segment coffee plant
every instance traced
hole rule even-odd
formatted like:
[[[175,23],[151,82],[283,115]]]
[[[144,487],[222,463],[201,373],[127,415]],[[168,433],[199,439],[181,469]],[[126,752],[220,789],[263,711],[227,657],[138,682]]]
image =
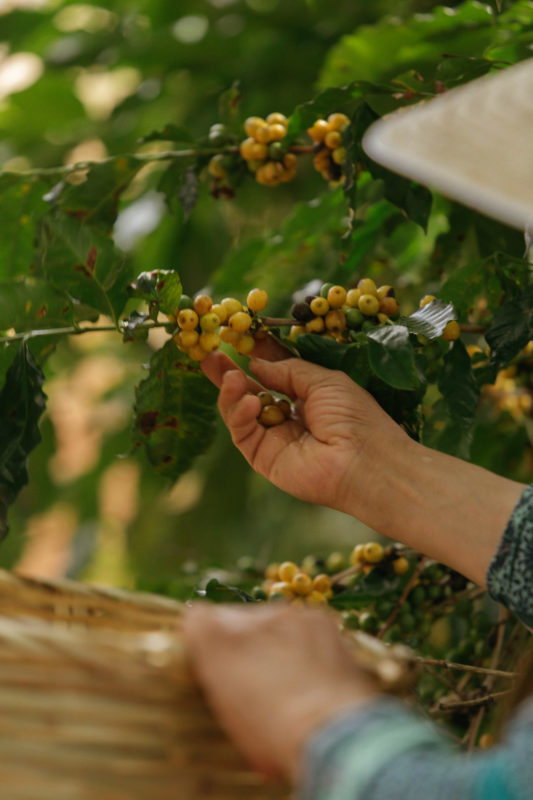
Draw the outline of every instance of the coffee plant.
[[[258,337],[274,336],[291,355],[343,372],[369,392],[410,435],[433,447],[525,480],[530,473],[533,402],[533,290],[529,246],[523,235],[386,170],[368,158],[360,145],[364,132],[374,120],[530,56],[533,39],[533,3],[524,1],[485,5],[469,0],[451,8],[433,7],[399,22],[386,18],[343,37],[329,50],[316,96],[291,108],[259,108],[241,112],[246,99],[235,85],[220,97],[220,113],[199,132],[173,122],[141,132],[137,149],[95,160],[43,166],[7,167],[0,172],[0,384],[0,538],[6,537],[8,510],[28,480],[27,457],[40,443],[39,423],[46,409],[47,362],[60,341],[112,331],[126,349],[140,347],[138,382],[131,400],[131,453],[142,452],[162,480],[176,481],[215,443],[217,393],[199,366],[206,354],[221,347],[236,356],[244,368]],[[491,704],[508,691],[515,657],[528,635],[463,577],[404,548],[371,541],[350,554],[332,553],[277,565],[244,559],[220,577],[179,574],[174,583],[138,585],[184,596],[196,589],[214,601],[277,602],[333,606],[344,629],[360,629],[388,643],[407,642],[422,669],[415,693],[431,714],[452,719],[452,733],[469,746],[492,742]],[[197,281],[178,253],[175,264],[148,261],[142,265],[117,243],[116,224],[129,203],[155,191],[164,199],[167,218],[187,227],[193,243],[208,253],[201,236],[195,239],[194,219],[199,207],[216,215],[220,204],[241,204],[241,215],[254,193],[266,193],[263,202],[284,207],[284,217],[267,236],[237,240],[223,258],[206,266]],[[293,412],[287,399],[263,392],[260,419],[265,426],[282,424]],[[142,348],[150,333],[160,328],[165,340],[154,352]],[[308,196],[287,195],[300,182]],[[382,41],[391,43],[384,60]]]

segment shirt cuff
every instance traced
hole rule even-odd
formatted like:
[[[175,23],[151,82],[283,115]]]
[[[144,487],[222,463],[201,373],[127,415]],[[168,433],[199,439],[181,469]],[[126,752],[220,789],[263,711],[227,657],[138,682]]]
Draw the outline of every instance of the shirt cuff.
[[[434,725],[411,710],[399,700],[385,696],[365,707],[341,713],[312,737],[306,749],[303,765],[303,779],[298,800],[364,800],[366,786],[384,765],[399,755],[413,748],[423,748],[451,750],[447,741],[439,734]]]

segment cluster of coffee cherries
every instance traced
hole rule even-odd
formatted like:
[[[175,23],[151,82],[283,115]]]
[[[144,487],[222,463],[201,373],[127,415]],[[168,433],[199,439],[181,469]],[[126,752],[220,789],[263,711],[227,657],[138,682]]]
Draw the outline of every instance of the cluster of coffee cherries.
[[[343,177],[342,166],[346,159],[346,149],[343,137],[344,132],[349,128],[350,120],[345,114],[336,112],[329,115],[327,119],[317,119],[311,128],[307,131],[312,140],[316,143],[317,149],[313,159],[313,164],[316,170],[329,182],[342,182]]]
[[[284,115],[278,112],[273,112],[265,118],[253,116],[246,119],[244,126],[247,138],[242,141],[239,148],[240,154],[247,164],[249,170],[254,173],[257,182],[266,186],[276,186],[282,183],[289,182],[295,177],[297,156],[293,153],[288,151],[283,142],[288,126],[288,120]]]
[[[460,328],[459,323],[455,320],[451,320],[446,324],[441,337],[444,341],[450,342],[458,339],[460,335]],[[420,299],[419,305],[421,308],[425,306],[437,299],[434,295],[426,295]]]
[[[378,325],[388,323],[390,319],[396,319],[399,315],[399,306],[393,287],[388,285],[378,287],[371,278],[363,278],[358,282],[356,287],[349,289],[329,283],[323,284],[318,295],[306,297],[304,301],[293,305],[290,311],[296,322],[290,329],[289,336],[293,341],[302,334],[313,333],[344,342],[360,331],[366,332]]]
[[[265,578],[261,586],[256,588],[255,593],[256,599],[272,600],[285,600],[296,606],[323,606],[327,604],[329,598],[333,596],[331,577],[325,573],[313,575],[305,569],[305,565],[298,565],[290,560],[279,564],[275,563],[268,565],[265,571]]]
[[[392,572],[396,575],[404,575],[409,571],[410,565],[408,559],[404,556],[395,557],[394,552],[390,549],[385,549],[379,542],[371,541],[370,542],[358,544],[353,549],[350,555],[349,560],[351,566],[361,568],[366,575],[373,569],[374,565],[381,563],[386,559],[391,560]]]
[[[248,293],[245,306],[237,298],[226,297],[216,304],[208,294],[197,294],[194,299],[186,295],[182,295],[176,317],[169,320],[178,324],[179,332],[173,337],[177,347],[195,361],[200,362],[210,353],[218,349],[222,341],[231,344],[238,354],[246,356],[251,353],[255,345],[255,341],[250,330],[256,321],[255,314],[266,307],[268,300],[266,291],[256,288]]]

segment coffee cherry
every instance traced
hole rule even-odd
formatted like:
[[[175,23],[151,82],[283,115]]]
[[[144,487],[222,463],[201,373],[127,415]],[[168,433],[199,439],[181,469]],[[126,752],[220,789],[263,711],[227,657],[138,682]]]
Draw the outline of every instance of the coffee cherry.
[[[195,361],[200,362],[209,354],[198,344],[190,348],[189,353],[190,358]]]
[[[279,595],[284,598],[288,600],[294,599],[294,594],[291,588],[290,584],[284,581],[277,581],[272,585],[269,597],[269,599],[277,599],[272,595]]]
[[[334,309],[329,311],[325,317],[325,325],[328,331],[332,331],[337,333],[341,333],[346,327],[346,318],[344,313],[339,309]]]
[[[199,319],[197,313],[192,309],[184,309],[179,312],[177,320],[179,327],[183,330],[193,330],[197,327]]]
[[[389,285],[383,285],[377,288],[377,295],[380,300],[382,300],[387,297],[395,297],[395,292],[393,288]]]
[[[225,308],[227,312],[228,317],[242,310],[243,306],[241,302],[235,298],[228,297],[222,299],[221,303]]]
[[[331,590],[331,579],[329,575],[323,574],[319,574],[314,577],[312,583],[312,589],[319,592],[325,594]]]
[[[221,179],[225,178],[227,175],[227,171],[224,165],[225,157],[221,154],[217,154],[210,159],[208,167],[208,171],[214,178]]]
[[[380,302],[378,298],[374,295],[370,294],[362,294],[359,300],[358,306],[360,311],[367,316],[373,316],[377,314],[379,310]]]
[[[323,316],[328,313],[330,307],[327,299],[319,296],[313,298],[310,303],[311,310],[315,316]]]
[[[270,136],[270,127],[266,122],[262,125],[259,125],[255,128],[254,137],[259,143],[267,144],[271,141]]]
[[[358,566],[362,564],[365,559],[364,557],[365,545],[363,544],[357,544],[353,549],[351,553],[349,558],[351,566]]]
[[[350,329],[356,329],[360,327],[364,320],[364,316],[361,311],[357,308],[349,308],[344,312],[347,324]]]
[[[290,310],[292,317],[300,322],[308,322],[313,319],[315,315],[313,313],[308,303],[302,302],[293,304]]]
[[[306,604],[312,607],[318,607],[322,606],[327,605],[327,599],[323,593],[313,590],[307,595],[306,600]]]
[[[283,157],[283,163],[287,170],[293,170],[297,162],[297,156],[293,153],[288,152]]]
[[[268,295],[266,291],[261,289],[255,288],[250,291],[247,296],[247,306],[250,311],[255,312],[259,312],[263,310],[267,306],[268,300]]]
[[[252,317],[246,312],[242,311],[238,311],[229,317],[229,325],[231,328],[239,333],[246,333],[249,329],[252,323]]]
[[[220,334],[219,334],[222,341],[229,344],[235,346],[239,340],[241,336],[238,332],[227,326],[221,327]]]
[[[324,142],[327,147],[332,150],[341,146],[342,142],[342,135],[337,131],[329,131],[324,138]]]
[[[268,565],[265,570],[265,578],[269,579],[273,581],[277,581],[279,577],[279,570],[280,564],[274,562]]]
[[[373,564],[378,563],[383,560],[384,554],[384,549],[380,543],[376,542],[370,542],[364,545],[363,555],[366,562]]]
[[[456,320],[452,320],[446,325],[442,334],[442,339],[445,341],[453,341],[458,339],[460,335],[460,327]]]
[[[219,327],[220,323],[219,317],[213,312],[209,312],[200,317],[200,326],[203,332],[210,332],[214,331]]]
[[[338,131],[343,129],[350,124],[350,120],[344,113],[334,112],[328,116],[327,123],[330,130]]]
[[[288,120],[286,116],[279,112],[271,112],[266,118],[266,122],[270,125],[275,124],[279,124],[285,127],[289,126],[288,125]]]
[[[300,595],[305,595],[309,594],[312,589],[313,582],[311,578],[305,572],[299,572],[294,575],[290,583],[291,588],[294,593]]]
[[[239,152],[243,159],[249,162],[254,159],[253,150],[257,144],[256,139],[249,137],[241,142],[239,148]]]
[[[383,324],[389,320],[389,316],[386,314],[380,312],[376,315],[379,324]]]
[[[179,335],[180,341],[184,348],[188,348],[192,347],[198,343],[199,339],[199,333],[195,330],[182,330]]]
[[[346,161],[347,151],[345,147],[337,147],[332,151],[331,157],[334,163],[338,165],[341,165]]]
[[[185,294],[182,294],[178,305],[178,310],[189,309],[194,309],[194,304],[193,299],[189,296]]]
[[[378,297],[377,288],[375,283],[372,279],[368,278],[364,278],[358,281],[357,287],[360,291],[362,295],[369,294]]]
[[[255,339],[250,335],[246,334],[242,334],[234,344],[234,348],[239,355],[246,356],[250,355],[253,350],[255,346]]]
[[[395,297],[388,296],[383,298],[380,302],[379,307],[380,312],[384,313],[391,317],[393,317],[398,314],[399,310],[399,306],[398,302]]]
[[[345,302],[346,298],[346,291],[343,286],[333,285],[329,290],[327,295],[327,299],[329,304],[332,309],[340,308]]]
[[[292,341],[296,341],[297,337],[306,333],[305,326],[301,325],[291,325],[288,338]]]
[[[244,123],[244,128],[247,135],[249,137],[255,138],[255,133],[258,128],[267,125],[264,119],[260,117],[256,116],[251,116],[246,119]]]
[[[199,343],[202,348],[207,352],[212,352],[217,349],[220,345],[221,340],[219,334],[213,331],[202,333],[199,338]]]
[[[277,123],[275,123],[268,126],[269,141],[272,142],[279,141],[285,136],[287,131],[285,126]]]
[[[286,419],[290,417],[292,411],[290,402],[284,398],[280,398],[275,401],[276,405],[281,409]]]
[[[479,742],[479,747],[483,749],[488,749],[494,746],[495,742],[495,737],[490,733],[485,733],[480,736]]]
[[[345,301],[347,305],[353,308],[357,308],[359,300],[361,295],[361,291],[357,288],[353,288],[347,292]]]
[[[420,300],[419,305],[420,309],[421,308],[428,304],[437,299],[435,296],[431,295],[426,295]]]
[[[299,568],[294,562],[286,561],[281,564],[279,568],[278,573],[279,579],[286,582],[290,584],[294,576],[300,572]]]
[[[393,570],[395,574],[400,576],[406,574],[409,569],[409,562],[407,558],[403,557],[399,557],[393,561]]]
[[[333,573],[339,572],[345,568],[347,564],[347,560],[345,556],[340,552],[334,551],[327,556],[325,565],[328,572]]]
[[[220,303],[216,303],[218,304],[213,304],[210,310],[211,312],[216,314],[221,324],[227,321],[228,314],[226,308]]]
[[[308,134],[315,142],[319,143],[323,141],[326,135],[331,129],[326,120],[320,119],[315,121],[312,127],[307,130]]]
[[[259,399],[261,404],[261,408],[267,405],[272,405],[275,401],[273,396],[270,392],[266,391],[260,391],[257,395],[258,399]]]
[[[305,324],[305,333],[321,333],[325,328],[325,323],[323,317],[315,317]]]
[[[260,423],[265,427],[273,427],[285,422],[285,416],[282,410],[275,404],[271,405],[267,405],[262,409],[258,418]]]

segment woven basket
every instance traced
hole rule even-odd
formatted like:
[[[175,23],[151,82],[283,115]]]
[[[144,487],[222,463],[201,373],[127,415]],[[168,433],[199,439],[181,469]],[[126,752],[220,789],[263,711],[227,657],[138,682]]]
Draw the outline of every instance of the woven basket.
[[[167,598],[92,587],[70,581],[44,582],[22,578],[0,571],[0,794],[2,800],[239,800],[279,800],[288,796],[287,788],[265,782],[249,769],[213,719],[191,679],[185,661],[180,632],[180,604]]]

